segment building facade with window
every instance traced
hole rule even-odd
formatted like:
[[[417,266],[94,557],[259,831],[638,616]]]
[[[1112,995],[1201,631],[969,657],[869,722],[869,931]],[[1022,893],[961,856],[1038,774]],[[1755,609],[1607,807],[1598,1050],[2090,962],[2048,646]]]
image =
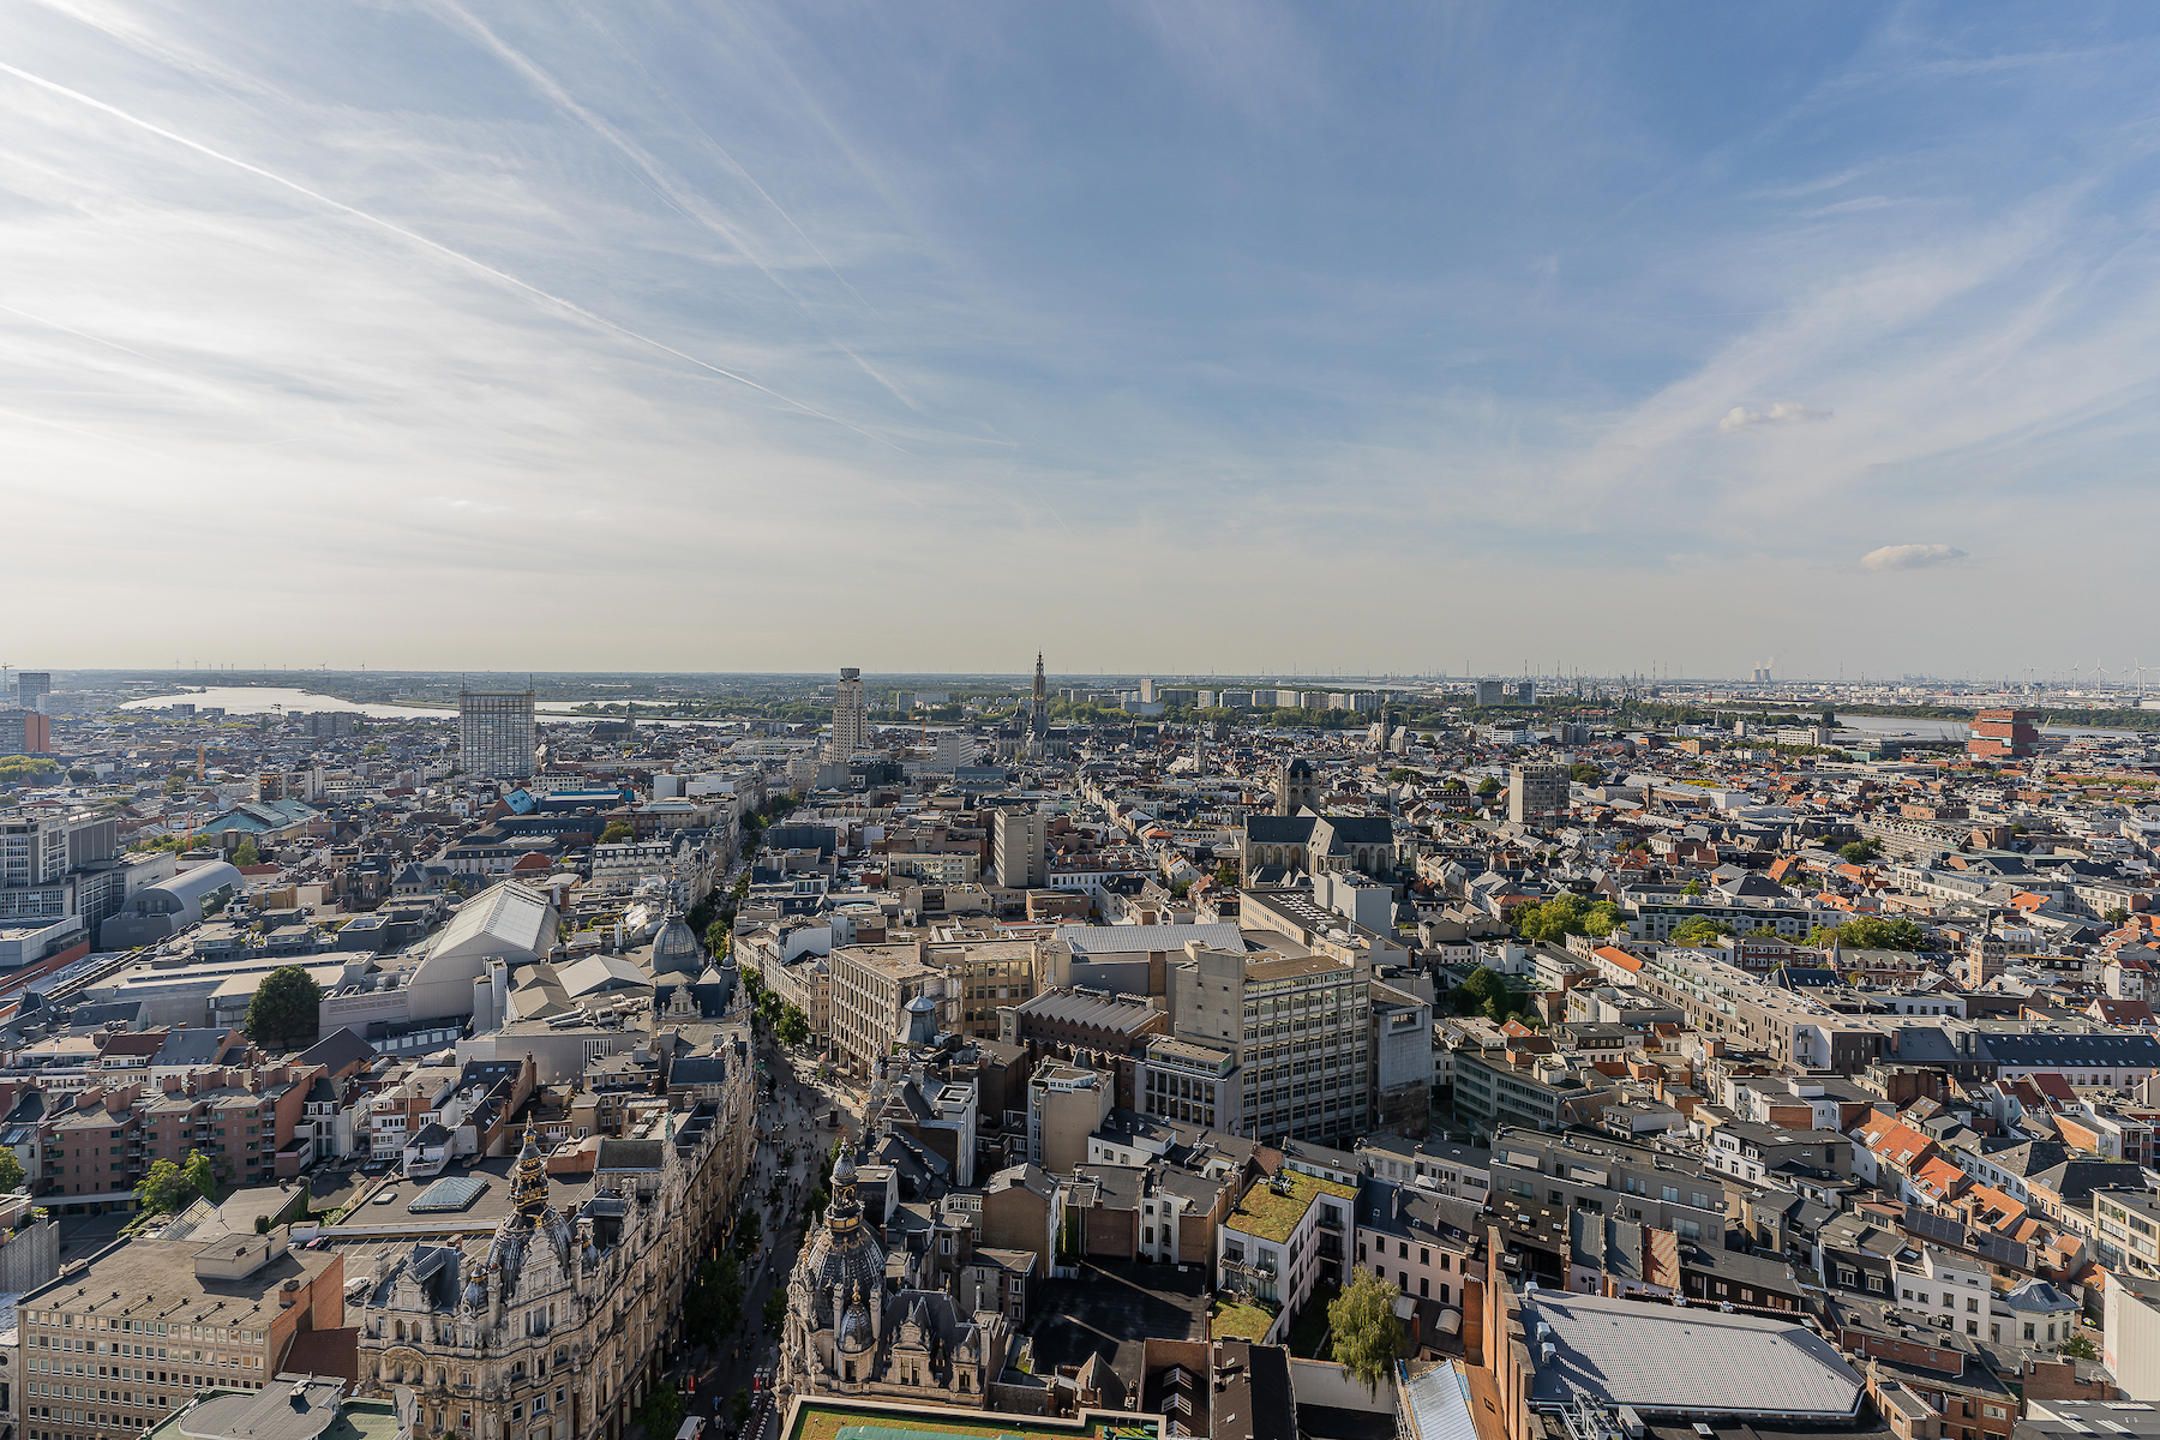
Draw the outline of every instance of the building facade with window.
[[[660,1379],[659,1362],[679,1332],[684,1292],[741,1177],[727,1136],[741,1134],[744,1115],[657,1110],[634,1122],[631,1135],[545,1157],[529,1136],[498,1202],[485,1195],[467,1209],[436,1215],[370,1207],[362,1230],[403,1227],[404,1240],[362,1239],[354,1258],[361,1394],[413,1393],[420,1432],[476,1440],[618,1440],[632,1411]],[[461,1222],[503,1211],[492,1233]]]
[[[523,779],[533,775],[535,768],[535,692],[529,691],[461,691],[459,698],[460,753],[463,768],[471,774],[492,778]]]
[[[343,1327],[345,1274],[342,1255],[289,1249],[283,1232],[229,1236],[209,1242],[141,1238],[121,1241],[90,1258],[87,1266],[22,1295],[17,1312],[21,1360],[15,1397],[16,1432],[26,1440],[132,1440],[205,1388],[259,1389],[280,1372],[299,1335]]]

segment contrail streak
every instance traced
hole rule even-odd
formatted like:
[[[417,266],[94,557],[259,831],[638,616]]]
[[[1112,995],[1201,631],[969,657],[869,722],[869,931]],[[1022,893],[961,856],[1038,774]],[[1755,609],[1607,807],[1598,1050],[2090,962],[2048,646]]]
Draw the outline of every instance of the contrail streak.
[[[0,312],[46,327],[68,336],[118,352],[149,363],[156,363],[151,357],[130,347],[5,303],[0,303]]]
[[[743,181],[751,187],[803,242],[837,283],[847,290],[865,309],[876,309],[839,270],[791,214],[693,113],[667,93],[636,54],[607,26],[603,17],[588,15],[588,19],[626,61],[642,75],[655,94],[672,108],[728,166]]]
[[[454,248],[240,158],[215,149],[82,92],[0,61],[1,72],[215,161],[241,171],[379,229],[518,290],[608,332],[755,391],[800,412],[838,426],[875,443],[903,450],[890,440],[776,390],[741,373],[703,359],[640,332]]]
[[[688,219],[707,228],[744,257],[816,325],[817,321],[793,287],[765,261],[739,230],[709,206],[644,147],[570,93],[553,75],[497,34],[456,0],[436,0],[435,8],[526,81],[548,101],[604,141],[628,160],[661,197]],[[793,218],[724,146],[692,118],[691,123],[729,166],[793,229],[834,278],[868,309],[867,302],[837,270]],[[831,342],[866,375],[912,411],[921,412],[915,401],[852,348],[836,339]]]
[[[707,208],[696,196],[687,192],[649,153],[619,129],[571,95],[552,75],[504,40],[454,0],[438,0],[434,7],[530,84],[546,100],[587,128],[626,158],[664,199],[687,217],[708,228],[755,266],[767,279],[794,300],[794,294],[731,224]]]
[[[0,418],[12,419],[90,440],[101,445],[116,445],[154,458],[168,465],[179,467],[186,463],[179,458],[106,430],[94,430],[41,415],[0,407]]]

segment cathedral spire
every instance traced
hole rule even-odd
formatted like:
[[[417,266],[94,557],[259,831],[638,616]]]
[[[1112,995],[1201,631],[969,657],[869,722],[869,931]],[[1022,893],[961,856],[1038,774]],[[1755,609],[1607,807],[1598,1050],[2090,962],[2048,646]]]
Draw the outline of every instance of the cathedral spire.
[[[1048,736],[1047,686],[1043,655],[1039,650],[1036,662],[1029,710],[1028,741],[1031,749],[1039,754]]]

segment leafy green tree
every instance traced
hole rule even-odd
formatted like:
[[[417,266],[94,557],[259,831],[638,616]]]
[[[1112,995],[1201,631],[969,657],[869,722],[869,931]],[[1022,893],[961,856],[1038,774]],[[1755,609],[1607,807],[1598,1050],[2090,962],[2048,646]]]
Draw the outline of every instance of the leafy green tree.
[[[62,775],[63,771],[59,763],[46,757],[20,756],[0,756],[0,786],[12,787],[32,783],[46,783]]]
[[[178,1164],[168,1159],[161,1158],[154,1160],[142,1179],[137,1182],[134,1192],[139,1209],[148,1214],[167,1214],[178,1210],[191,1192]]]
[[[2060,1346],[2060,1352],[2064,1357],[2076,1360],[2095,1361],[2099,1359],[2099,1352],[2093,1341],[2087,1336],[2075,1333]]]
[[[1590,905],[1583,915],[1582,933],[1597,938],[1607,938],[1622,926],[1624,916],[1618,905],[1611,901],[1601,900]]]
[[[1235,888],[1238,884],[1238,873],[1237,866],[1229,860],[1219,862],[1213,873],[1215,883],[1219,886],[1227,888]]]
[[[739,1326],[744,1288],[738,1256],[733,1251],[702,1263],[682,1301],[686,1334],[701,1343],[719,1344]]]
[[[1501,787],[1499,781],[1493,777],[1487,775],[1476,788],[1474,794],[1481,799],[1488,799],[1499,793]]]
[[[1512,1016],[1527,1014],[1525,997],[1508,976],[1484,966],[1478,966],[1454,991],[1452,999],[1458,1014],[1480,1014],[1495,1023],[1503,1023]]]
[[[801,1010],[788,1004],[782,1009],[774,1028],[775,1036],[782,1045],[790,1048],[799,1047],[808,1041],[810,1032],[807,1019]]]
[[[199,1196],[213,1200],[217,1198],[218,1187],[216,1169],[211,1157],[199,1151],[190,1150],[181,1166],[182,1175],[187,1185]]]
[[[2105,922],[2112,926],[2120,926],[2128,920],[2129,913],[2126,908],[2118,906],[2111,908],[2104,913],[2103,918]]]
[[[163,785],[163,792],[168,796],[177,796],[182,794],[189,788],[189,781],[178,772],[168,775]]]
[[[251,1000],[244,1024],[250,1039],[267,1048],[294,1048],[318,1037],[321,988],[302,966],[284,966],[270,972]]]
[[[215,1176],[209,1158],[198,1151],[190,1150],[182,1164],[164,1158],[154,1161],[134,1191],[138,1206],[145,1214],[156,1215],[175,1213],[197,1198],[208,1198],[215,1194]]]
[[[1671,943],[1682,946],[1700,946],[1712,944],[1718,939],[1732,934],[1732,927],[1727,923],[1705,916],[1690,916],[1675,926],[1670,935]]]
[[[23,1187],[26,1180],[26,1172],[12,1148],[0,1146],[0,1193],[11,1193]]]
[[[1532,943],[1561,944],[1568,935],[1584,933],[1584,908],[1580,899],[1572,894],[1563,892],[1549,900],[1525,907],[1517,913],[1516,926],[1518,935]]]
[[[745,1208],[741,1213],[737,1226],[734,1242],[737,1253],[746,1256],[755,1253],[762,1239],[762,1224],[758,1212],[751,1208]]]
[[[240,867],[259,865],[262,859],[259,849],[253,837],[247,837],[242,840],[231,855],[231,863]]]
[[[1847,843],[1839,848],[1838,855],[1847,863],[1859,865],[1871,862],[1879,856],[1881,849],[1879,842],[1871,838],[1867,838]]]
[[[1571,780],[1575,783],[1586,785],[1595,785],[1603,782],[1604,776],[1602,768],[1592,762],[1585,761],[1572,764],[1570,772]]]
[[[1419,778],[1419,773],[1416,769],[1405,766],[1395,766],[1390,769],[1387,775],[1388,782],[1392,784],[1402,784],[1412,782]]]
[[[646,1440],[672,1440],[681,1425],[685,1411],[684,1397],[671,1381],[664,1381],[655,1385],[635,1411],[635,1419]]]
[[[1698,879],[1689,879],[1682,888],[1682,895],[1692,898],[1699,898],[1705,893],[1703,883]]]
[[[1332,1358],[1375,1393],[1390,1377],[1401,1350],[1401,1329],[1394,1313],[1395,1290],[1379,1277],[1360,1269],[1327,1308]]]
[[[608,821],[600,836],[600,843],[607,844],[625,843],[634,838],[634,830],[629,821],[619,819]]]
[[[1902,917],[1859,916],[1834,927],[1817,927],[1806,937],[1809,945],[1824,949],[1833,944],[1853,949],[1885,949],[1917,952],[1928,948],[1928,933],[1913,920]]]

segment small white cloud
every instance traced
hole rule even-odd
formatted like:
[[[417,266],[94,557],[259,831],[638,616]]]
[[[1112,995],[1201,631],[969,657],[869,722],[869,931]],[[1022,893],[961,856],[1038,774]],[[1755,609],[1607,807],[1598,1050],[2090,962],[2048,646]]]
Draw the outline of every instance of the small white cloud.
[[[1929,568],[1966,559],[1967,552],[1955,546],[1940,543],[1889,544],[1871,551],[1861,557],[1860,564],[1865,569],[1876,572]]]
[[[1762,409],[1755,409],[1742,405],[1736,405],[1721,418],[1718,429],[1727,433],[1757,426],[1799,422],[1814,422],[1830,419],[1831,412],[1795,403],[1780,401]]]

